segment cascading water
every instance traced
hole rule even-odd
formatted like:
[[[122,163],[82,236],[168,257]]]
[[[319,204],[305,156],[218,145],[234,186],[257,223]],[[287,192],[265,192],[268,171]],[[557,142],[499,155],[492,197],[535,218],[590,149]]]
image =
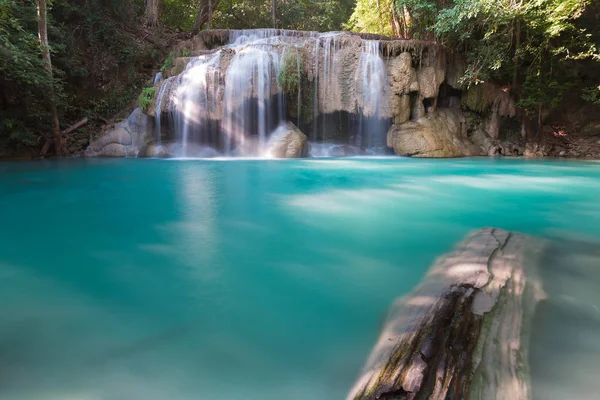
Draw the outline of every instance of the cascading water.
[[[223,132],[227,136],[225,150],[229,154],[235,144],[239,145],[244,153],[250,150],[263,151],[267,135],[283,120],[283,110],[278,106],[283,103],[277,100],[274,106],[272,96],[281,96],[276,89],[279,70],[279,58],[277,53],[261,46],[254,47],[246,46],[238,51],[232,59],[228,69],[224,92],[223,111]],[[258,139],[254,149],[248,149],[246,141],[248,135],[255,133]]]
[[[168,126],[170,139],[180,144],[180,156],[195,156],[196,144],[209,146],[227,155],[240,155],[251,156],[262,155],[270,134],[286,120],[293,121],[310,135],[312,141],[329,141],[333,136],[335,143],[374,146],[381,145],[379,138],[385,135],[387,119],[380,111],[386,100],[386,68],[379,51],[379,42],[365,40],[352,36],[351,46],[360,46],[344,50],[349,35],[335,32],[322,34],[271,29],[230,31],[229,44],[209,53],[193,58],[180,75],[159,81],[155,107],[156,143],[161,144],[161,126]],[[292,98],[298,103],[289,117],[287,107],[288,98],[281,87],[282,64],[288,51],[295,56],[290,70],[297,85]],[[350,83],[340,83],[340,75],[347,76],[348,67],[340,66],[341,54],[357,63],[349,76]],[[340,143],[339,136],[330,134],[331,126],[338,126],[337,130],[348,129],[348,137],[360,137],[364,140],[346,139]],[[342,99],[348,92],[360,95],[361,99]],[[161,117],[169,120],[161,125]],[[360,50],[359,61],[355,48]],[[336,110],[341,108],[346,110],[341,113]]]
[[[325,93],[329,93],[333,91],[334,72],[333,68],[334,64],[334,59],[335,53],[338,48],[336,39],[339,36],[335,34],[333,35],[324,37],[323,40],[322,77],[319,90],[321,90]],[[327,116],[321,118],[321,132],[325,132],[327,128]]]
[[[154,87],[155,86],[163,79],[163,75],[161,71],[159,71],[155,76],[153,83]]]
[[[382,58],[379,51],[380,43],[378,40],[363,40],[363,49],[360,56],[360,64],[356,74],[357,86],[361,87],[362,97],[362,105],[359,105],[359,132],[358,136],[361,141],[366,141],[366,143],[359,143],[368,148],[385,145],[385,138],[384,136],[387,132],[388,124],[382,116],[382,109],[388,105],[383,103],[387,100],[387,72]]]
[[[210,121],[215,117],[216,107],[216,99],[220,76],[218,66],[220,59],[220,53],[209,55],[201,56],[189,63],[181,77],[181,82],[175,95],[176,108],[174,118],[176,137],[182,145],[182,157],[188,157],[188,144],[190,140],[197,143],[213,143],[214,139]]]
[[[161,143],[162,130],[161,121],[162,110],[163,102],[165,98],[165,92],[170,85],[166,83],[162,85],[159,88],[156,99],[156,104],[154,116],[155,120],[155,139],[157,144],[160,145]],[[170,78],[172,80],[176,78]]]

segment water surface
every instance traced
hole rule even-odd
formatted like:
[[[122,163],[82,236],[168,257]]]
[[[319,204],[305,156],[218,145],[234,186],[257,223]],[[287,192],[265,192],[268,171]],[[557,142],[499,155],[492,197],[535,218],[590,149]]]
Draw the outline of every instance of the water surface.
[[[541,236],[596,244],[600,239],[600,164],[591,162],[488,159],[435,160],[384,158],[380,159],[252,160],[74,160],[0,164],[0,399],[147,399],[258,399],[262,400],[343,399],[370,351],[389,304],[415,286],[436,257],[448,251],[472,229],[490,226]],[[534,395],[548,399],[548,383],[563,371],[559,367],[534,370]],[[550,330],[559,325],[565,309],[559,301],[541,309],[538,325]],[[597,329],[600,318],[592,306],[600,306],[597,295],[584,298],[588,312],[575,322]],[[533,349],[536,360],[548,360],[546,348],[558,345],[546,334],[547,347]],[[586,280],[590,293],[600,293],[600,281]],[[581,378],[590,389],[594,379]],[[563,354],[574,353],[565,344]],[[591,360],[585,366],[600,367]],[[560,364],[565,358],[549,359]]]

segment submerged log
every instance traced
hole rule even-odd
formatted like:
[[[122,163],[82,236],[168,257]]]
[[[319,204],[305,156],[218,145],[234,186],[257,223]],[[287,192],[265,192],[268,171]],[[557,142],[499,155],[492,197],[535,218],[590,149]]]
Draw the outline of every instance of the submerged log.
[[[348,400],[387,399],[499,399],[514,400],[531,398],[528,358],[530,327],[536,303],[545,296],[537,279],[536,266],[544,243],[530,237],[496,229],[486,228],[472,234],[457,250],[438,260],[428,273],[421,285],[411,294],[396,301],[390,312],[382,333],[360,377],[348,396]]]

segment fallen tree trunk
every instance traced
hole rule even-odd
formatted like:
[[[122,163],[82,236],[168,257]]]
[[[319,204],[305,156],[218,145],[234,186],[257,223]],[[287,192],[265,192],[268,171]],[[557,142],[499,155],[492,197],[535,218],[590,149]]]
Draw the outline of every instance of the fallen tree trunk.
[[[88,118],[84,118],[61,132],[60,135],[63,139],[65,137],[82,126],[88,123]],[[54,143],[56,138],[44,135],[43,136],[46,140],[39,154],[40,157],[44,157]]]
[[[358,381],[348,396],[348,400],[395,399],[492,399],[515,400],[531,398],[528,358],[530,327],[535,306],[543,297],[536,271],[536,264],[544,244],[530,237],[489,228],[474,233],[454,252],[442,258],[431,268],[423,282],[413,293],[395,302],[382,333]]]
[[[88,123],[88,118],[84,118],[75,124],[71,126],[63,131],[62,132],[62,136],[66,136],[67,135],[84,125]]]

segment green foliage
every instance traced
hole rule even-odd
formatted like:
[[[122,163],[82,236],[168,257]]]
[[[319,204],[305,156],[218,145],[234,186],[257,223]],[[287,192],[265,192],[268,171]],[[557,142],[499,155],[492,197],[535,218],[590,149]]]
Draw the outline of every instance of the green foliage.
[[[37,137],[50,131],[50,116],[48,110],[48,95],[52,88],[63,127],[84,117],[98,115],[107,119],[128,105],[136,96],[144,75],[140,73],[140,66],[151,64],[160,54],[152,55],[148,46],[136,36],[137,22],[142,16],[144,4],[143,0],[108,0],[87,2],[82,0],[58,0],[48,1],[48,31],[54,78],[52,79],[43,67],[37,34],[37,13],[35,1],[30,0],[0,0],[0,142],[7,147],[35,146]]]
[[[50,121],[46,106],[47,94],[53,86],[59,101],[64,99],[60,78],[64,75],[57,71],[56,79],[52,80],[44,68],[40,55],[40,47],[37,35],[37,21],[35,5],[27,2],[0,0],[0,139],[4,139],[14,146],[34,145],[38,133],[44,130],[44,121]]]
[[[9,141],[15,145],[20,146],[32,146],[36,145],[37,136],[30,130],[25,125],[23,120],[9,118],[5,118],[0,121],[0,131],[8,132],[8,137]]]
[[[305,0],[291,0],[293,1],[278,2],[278,26],[289,29],[316,31],[335,31],[343,29],[346,23],[351,16],[355,0],[329,0],[325,1]]]
[[[92,99],[88,108],[91,115],[96,114],[104,118],[109,118],[125,108],[135,99],[138,94],[138,89],[135,87],[127,87],[115,86],[117,87],[112,87],[107,91],[105,95]]]
[[[545,105],[550,108],[559,106],[566,91],[573,86],[573,82],[561,82],[555,78],[549,73],[544,73],[540,72],[539,74],[528,74],[524,83],[523,82],[521,99],[518,101],[517,105],[525,110],[529,116],[534,117],[539,110],[539,105]]]
[[[161,68],[161,72],[165,72],[169,69],[173,67],[173,64],[174,58],[172,53],[169,53],[166,58]]]
[[[142,89],[140,100],[139,99],[140,106],[145,113],[147,111],[149,106],[152,102],[155,92],[156,88],[154,87],[150,87]]]
[[[388,36],[394,36],[394,29],[390,22],[394,5],[393,0],[357,0],[356,7],[347,24],[345,25],[346,29],[358,32],[375,33]]]
[[[183,48],[181,51],[181,56],[184,57],[189,57],[191,54],[191,50],[188,48]]]
[[[481,113],[485,112],[490,106],[490,100],[486,94],[485,85],[481,84],[477,85],[473,85],[463,92],[461,99],[461,103],[468,109]]]
[[[197,0],[162,0],[162,4],[160,12],[160,20],[163,25],[177,32],[191,31],[193,27],[199,1]]]
[[[342,29],[352,13],[355,0],[328,0],[324,1],[308,0],[291,0],[287,1],[277,1],[276,28],[315,31],[329,31]],[[221,0],[213,16],[213,28],[245,29],[273,27],[270,14],[270,1],[260,0]]]
[[[312,116],[314,104],[314,85],[310,84],[305,84],[309,81],[306,72],[302,66],[304,62],[304,56],[300,49],[292,48],[284,53],[281,61],[279,74],[277,78],[278,82],[286,96],[288,108],[290,109],[292,116],[298,113],[308,122]]]
[[[600,84],[599,86],[595,86],[583,88],[581,96],[583,100],[593,103],[593,104],[600,105]]]
[[[299,65],[302,65],[302,58],[297,49],[293,48],[284,54],[281,61],[280,70],[278,77],[278,82],[285,93],[289,96],[296,94],[300,86],[301,80],[301,75],[302,68],[299,68]]]
[[[467,62],[466,74],[458,81],[466,88],[473,87],[483,82],[491,81],[512,87],[511,91],[520,97],[519,105],[530,113],[535,111],[540,112],[540,103],[549,108],[557,106],[573,85],[568,83],[580,80],[582,74],[573,68],[573,61],[591,61],[584,68],[598,69],[600,34],[599,22],[600,8],[589,0],[454,0],[450,2],[439,0],[357,0],[356,7],[347,25],[352,30],[421,39],[434,39],[461,53]],[[466,100],[471,106],[475,106],[479,88],[467,94]],[[596,91],[583,91],[583,99],[594,102]]]

